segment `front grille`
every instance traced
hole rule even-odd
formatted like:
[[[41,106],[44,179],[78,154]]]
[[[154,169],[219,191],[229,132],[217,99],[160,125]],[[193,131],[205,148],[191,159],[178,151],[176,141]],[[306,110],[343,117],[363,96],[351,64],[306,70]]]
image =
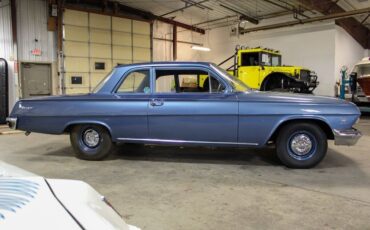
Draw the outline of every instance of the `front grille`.
[[[310,82],[310,71],[306,70],[301,70],[300,73],[300,80],[304,81],[305,82]]]

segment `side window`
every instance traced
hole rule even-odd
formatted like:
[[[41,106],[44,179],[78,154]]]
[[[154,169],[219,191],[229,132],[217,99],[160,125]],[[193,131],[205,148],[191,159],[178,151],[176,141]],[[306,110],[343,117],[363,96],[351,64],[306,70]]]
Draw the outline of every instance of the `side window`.
[[[225,91],[226,87],[220,82],[215,78],[211,76],[210,79],[209,77],[211,87],[210,88],[210,92],[213,93],[223,93]]]
[[[150,75],[149,70],[137,70],[139,71],[134,71],[129,73],[125,78],[121,84],[117,91],[117,93],[150,93]]]
[[[156,81],[156,92],[159,93],[176,93],[176,86],[175,79],[175,75],[162,75],[158,76],[157,74]]]
[[[171,70],[164,70],[156,70],[156,92],[159,93],[213,93],[224,92],[225,88],[224,84],[220,82],[215,78],[209,75],[207,71],[196,69],[187,69],[183,70],[179,69]]]

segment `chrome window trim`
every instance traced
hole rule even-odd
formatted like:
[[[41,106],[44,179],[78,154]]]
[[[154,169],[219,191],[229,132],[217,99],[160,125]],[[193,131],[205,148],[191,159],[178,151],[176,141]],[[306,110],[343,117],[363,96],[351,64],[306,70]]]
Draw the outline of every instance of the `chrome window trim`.
[[[148,95],[152,94],[152,87],[150,88],[151,92],[149,93],[135,93],[137,92],[132,93],[118,92],[119,87],[122,85],[125,80],[127,76],[133,72],[138,71],[148,71],[149,75],[149,83],[151,83],[151,80],[150,82],[152,72],[150,67],[141,67],[143,66],[139,67],[133,68],[123,73],[119,80],[113,88],[113,90],[111,90],[111,94],[118,95]]]
[[[153,91],[153,95],[159,95],[168,94],[175,95],[179,94],[182,95],[187,94],[194,95],[201,94],[199,95],[211,94],[209,95],[218,94],[226,94],[231,92],[232,88],[224,78],[211,68],[202,66],[190,65],[192,66],[172,66],[168,65],[170,66],[154,66],[153,69]],[[191,70],[196,69],[201,70],[208,73],[208,76],[214,77],[215,78],[225,86],[225,91],[223,92],[194,92],[177,93],[167,92],[164,93],[156,92],[156,70],[179,70],[177,69],[184,70]]]

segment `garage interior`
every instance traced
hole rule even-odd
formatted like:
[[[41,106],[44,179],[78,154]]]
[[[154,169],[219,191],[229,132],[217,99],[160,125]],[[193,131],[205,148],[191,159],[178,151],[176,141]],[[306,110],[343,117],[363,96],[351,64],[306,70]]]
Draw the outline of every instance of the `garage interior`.
[[[100,1],[96,0],[0,0],[0,160],[47,178],[75,179],[87,182],[100,193],[107,197],[126,222],[144,229],[283,229],[291,228],[310,229],[370,229],[370,104],[365,102],[366,96],[361,96],[359,106],[362,112],[361,120],[355,125],[364,135],[355,146],[336,146],[329,141],[328,152],[323,162],[311,169],[290,169],[282,165],[272,149],[242,149],[133,145],[120,145],[108,159],[103,161],[86,161],[75,158],[67,135],[49,135],[33,133],[26,137],[23,132],[10,130],[4,123],[17,100],[41,96],[70,95],[91,92],[115,66],[135,63],[165,61],[186,61],[222,63],[221,67],[226,69],[233,64],[233,58],[225,61],[234,54],[236,49],[265,49],[282,55],[281,66],[302,66],[317,73],[319,85],[313,91],[313,95],[341,98],[351,101],[350,75],[356,64],[363,59],[370,60],[370,0],[362,0],[139,0]]]

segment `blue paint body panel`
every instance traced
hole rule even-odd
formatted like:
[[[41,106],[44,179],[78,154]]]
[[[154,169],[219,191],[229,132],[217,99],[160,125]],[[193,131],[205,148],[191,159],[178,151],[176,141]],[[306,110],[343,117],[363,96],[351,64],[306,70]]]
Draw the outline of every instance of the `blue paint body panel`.
[[[325,122],[331,129],[344,130],[351,128],[361,114],[354,104],[345,101],[327,97],[254,91],[238,92],[232,90],[232,85],[227,85],[226,93],[197,93],[157,94],[153,92],[146,94],[116,94],[115,89],[130,71],[144,68],[151,70],[152,75],[151,84],[153,84],[153,68],[190,68],[188,67],[206,69],[220,80],[227,84],[225,78],[208,63],[176,62],[162,62],[160,63],[149,63],[135,64],[116,67],[98,91],[90,94],[69,96],[55,96],[22,100],[16,103],[10,116],[18,118],[17,129],[33,132],[52,134],[63,134],[71,125],[80,124],[99,124],[105,126],[111,134],[113,142],[125,141],[149,143],[153,140],[161,140],[165,143],[171,143],[171,140],[180,140],[189,143],[209,145],[242,145],[265,146],[276,129],[284,122],[299,119],[304,119]],[[164,102],[162,106],[153,106],[149,103],[154,99]]]

